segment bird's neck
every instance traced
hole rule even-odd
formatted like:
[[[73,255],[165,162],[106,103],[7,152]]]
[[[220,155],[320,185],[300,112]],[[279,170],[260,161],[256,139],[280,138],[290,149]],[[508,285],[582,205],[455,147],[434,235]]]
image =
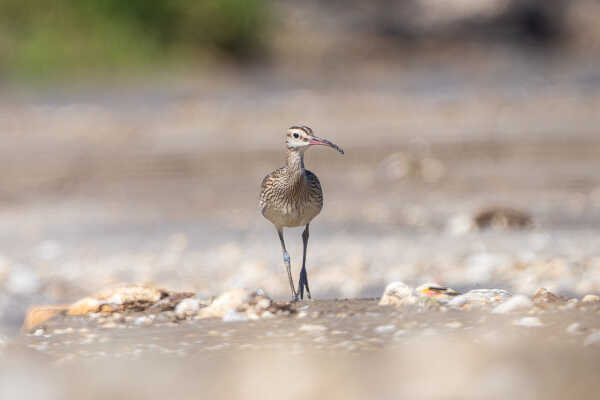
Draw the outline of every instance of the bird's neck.
[[[287,168],[292,177],[298,177],[298,178],[302,176],[304,172],[304,158],[303,160],[304,155],[302,151],[288,149],[286,163]]]

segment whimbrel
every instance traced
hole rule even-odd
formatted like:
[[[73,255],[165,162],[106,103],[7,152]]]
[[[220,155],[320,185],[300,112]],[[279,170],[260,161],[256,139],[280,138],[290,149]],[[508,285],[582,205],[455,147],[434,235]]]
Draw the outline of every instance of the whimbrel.
[[[314,136],[312,129],[306,126],[291,126],[286,135],[287,154],[286,165],[274,171],[265,177],[261,185],[260,206],[263,216],[273,223],[277,231],[282,249],[284,262],[288,277],[293,300],[303,299],[305,287],[308,299],[311,299],[306,270],[306,256],[309,233],[309,225],[313,218],[319,214],[323,205],[323,193],[319,180],[315,174],[304,168],[304,152],[312,145],[323,145],[331,147],[343,154],[343,150],[328,140]],[[303,242],[303,258],[297,293],[295,289],[291,272],[290,258],[285,245],[283,233],[283,227],[299,227],[305,226],[302,236]]]

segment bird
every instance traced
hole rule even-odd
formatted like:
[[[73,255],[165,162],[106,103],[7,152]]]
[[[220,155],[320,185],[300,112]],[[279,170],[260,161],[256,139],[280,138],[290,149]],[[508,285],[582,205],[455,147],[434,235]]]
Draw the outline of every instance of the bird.
[[[306,257],[309,234],[309,226],[311,222],[320,212],[323,206],[323,191],[319,180],[315,174],[304,167],[304,153],[309,147],[319,145],[331,147],[343,155],[344,151],[337,145],[326,139],[315,136],[311,128],[304,125],[299,125],[288,128],[286,136],[287,157],[285,165],[273,171],[264,178],[261,185],[259,204],[262,215],[273,224],[276,229],[282,249],[284,265],[287,273],[293,301],[304,300],[304,289],[306,289],[307,298],[311,299],[306,270]],[[302,266],[298,283],[298,292],[295,289],[291,271],[290,258],[286,248],[283,233],[284,228],[305,226],[302,234],[303,244],[303,251]]]

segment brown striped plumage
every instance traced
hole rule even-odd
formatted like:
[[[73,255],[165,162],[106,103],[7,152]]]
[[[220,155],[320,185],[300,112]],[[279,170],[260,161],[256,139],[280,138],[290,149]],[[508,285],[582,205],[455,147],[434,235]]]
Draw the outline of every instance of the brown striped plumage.
[[[320,213],[323,205],[323,195],[320,183],[316,175],[304,168],[304,152],[310,145],[328,145],[343,154],[343,150],[327,140],[314,136],[311,128],[304,126],[293,126],[288,131],[286,139],[287,151],[286,165],[274,171],[265,177],[262,182],[259,204],[263,215],[276,226],[280,239],[293,298],[298,299],[291,277],[289,259],[283,238],[283,227],[306,226],[303,236],[304,247],[303,262],[299,284],[300,298],[303,297],[304,288],[306,287],[308,298],[310,297],[306,275],[305,265],[309,223]]]

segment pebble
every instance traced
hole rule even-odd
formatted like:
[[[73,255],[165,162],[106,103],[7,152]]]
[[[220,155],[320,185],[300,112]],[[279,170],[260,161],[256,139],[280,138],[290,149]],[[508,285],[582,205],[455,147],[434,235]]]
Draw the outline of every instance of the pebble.
[[[375,328],[375,333],[380,334],[385,334],[393,332],[396,330],[396,325],[392,324],[388,325],[385,325],[379,326]]]
[[[587,294],[581,299],[582,303],[600,303],[600,296],[591,294]]]
[[[328,329],[326,326],[313,324],[303,324],[299,329],[300,331],[309,332],[314,332],[319,333],[317,332],[322,332]]]
[[[583,331],[586,329],[579,323],[575,322],[571,324],[566,328],[566,332],[571,335],[577,335],[583,333]]]
[[[463,324],[461,322],[457,321],[452,321],[445,324],[445,326],[449,328],[456,329],[461,328]]]
[[[380,300],[379,305],[383,306],[384,305],[404,305],[407,303],[413,304],[416,302],[416,298],[413,295],[413,289],[404,283],[399,281],[391,283],[387,285],[382,296]],[[412,300],[405,300],[410,299]]]
[[[161,290],[155,288],[137,285],[127,285],[129,286],[118,287],[113,289],[109,289],[102,292],[94,297],[98,300],[104,301],[107,303],[121,305],[125,303],[133,303],[143,301],[151,303],[155,303],[160,300],[163,294]]]
[[[551,292],[544,288],[539,288],[536,292],[533,299],[534,304],[540,307],[542,307],[557,303],[565,303],[566,299],[560,297]]]
[[[222,319],[225,322],[235,322],[246,321],[250,318],[244,313],[238,312],[234,310],[230,310],[225,313],[225,314]]]
[[[85,297],[70,305],[68,311],[68,315],[79,315],[92,314],[97,312],[100,308],[101,302],[94,298],[90,297]]]
[[[147,326],[151,325],[153,321],[152,318],[149,317],[144,315],[145,316],[141,316],[135,319],[133,323],[138,326]]]
[[[529,327],[539,327],[543,326],[542,322],[536,317],[524,317],[519,320],[515,321],[513,324],[518,326]]]
[[[176,305],[175,310],[175,314],[178,319],[184,319],[187,317],[197,314],[200,309],[200,304],[198,300],[194,298],[186,298],[181,301]]]
[[[533,307],[533,302],[529,298],[523,295],[516,295],[495,307],[492,312],[496,314],[504,314],[516,311],[524,310]]]
[[[214,300],[210,305],[199,310],[198,315],[199,318],[208,318],[212,317],[223,318],[230,310],[234,310],[239,307],[248,302],[250,294],[245,289],[238,288],[223,293]]]
[[[593,345],[600,345],[600,331],[596,332],[595,332],[587,336],[584,341],[584,346]]]

